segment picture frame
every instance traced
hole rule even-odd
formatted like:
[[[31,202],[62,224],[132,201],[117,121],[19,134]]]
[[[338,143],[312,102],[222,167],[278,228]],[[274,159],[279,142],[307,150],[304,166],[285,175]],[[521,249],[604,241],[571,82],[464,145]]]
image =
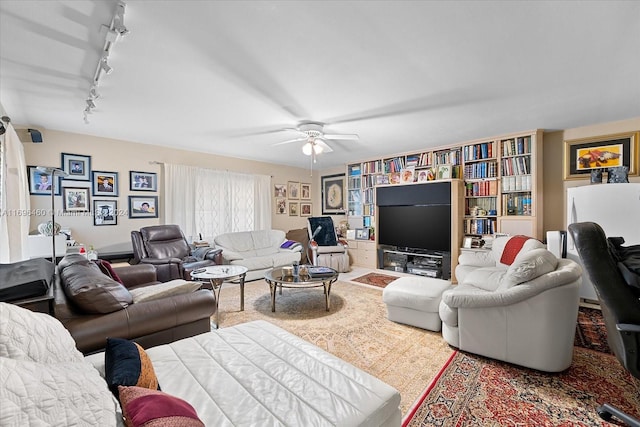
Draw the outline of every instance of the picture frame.
[[[301,183],[300,186],[301,187],[300,198],[302,200],[311,200],[311,184],[309,183]]]
[[[287,187],[288,194],[288,198],[293,200],[297,200],[300,199],[300,183],[298,182],[290,182],[292,181],[288,182],[288,189]]]
[[[158,196],[128,196],[128,204],[129,218],[158,218]]]
[[[463,239],[463,243],[462,247],[466,249],[470,249],[472,248],[473,238],[472,236],[465,236]]]
[[[68,153],[61,153],[61,168],[69,175],[64,179],[68,180],[91,181],[91,157],[92,156]]]
[[[86,187],[63,187],[63,208],[64,212],[90,212],[90,188]]]
[[[358,240],[369,240],[369,233],[370,229],[368,228],[359,228],[355,230],[355,239]]]
[[[286,198],[287,196],[287,186],[284,184],[274,184],[274,197],[279,198]]]
[[[312,211],[313,213],[312,207],[312,203],[300,203],[300,216],[303,217],[308,217],[312,216]]]
[[[152,172],[134,171],[129,172],[130,191],[146,191],[153,192],[157,191],[158,187],[157,178],[157,174]]]
[[[321,176],[322,208],[322,215],[345,215],[345,173],[331,175]]]
[[[92,190],[93,196],[118,197],[118,172],[92,171]]]
[[[628,176],[638,175],[638,146],[640,138],[640,131],[623,133],[564,141],[564,180],[579,179],[589,179],[592,170],[601,169],[605,171],[611,167],[624,166],[628,167]]]
[[[51,175],[37,170],[37,166],[27,166],[27,172],[29,184],[29,193],[32,195],[44,195],[51,196]],[[57,196],[61,195],[61,178],[58,174],[53,181],[54,195]]]
[[[93,199],[93,221],[94,226],[106,226],[117,225],[118,210],[117,207],[117,200],[99,200]]]
[[[298,212],[299,204],[298,202],[289,202],[289,216],[298,216]]]
[[[452,171],[453,165],[451,164],[442,164],[437,166],[437,179],[451,179],[452,177]]]
[[[287,214],[286,198],[276,198],[275,204],[276,208],[276,214],[280,215],[283,214]]]

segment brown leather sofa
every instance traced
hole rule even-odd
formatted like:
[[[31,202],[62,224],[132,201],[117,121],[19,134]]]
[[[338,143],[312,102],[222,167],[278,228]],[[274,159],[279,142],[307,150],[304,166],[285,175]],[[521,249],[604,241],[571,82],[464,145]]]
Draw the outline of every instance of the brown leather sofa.
[[[55,315],[70,332],[77,344],[78,351],[88,354],[105,348],[107,336],[134,340],[144,348],[167,343],[202,333],[210,331],[210,317],[216,312],[215,299],[211,291],[204,289],[142,302],[134,303],[129,290],[158,284],[156,270],[153,266],[144,264],[111,269],[111,277],[100,270],[99,266],[78,254],[73,254],[63,257],[58,266],[58,274],[54,283]],[[122,284],[113,279],[122,280]]]
[[[211,265],[222,264],[221,249],[206,247],[193,248],[187,241],[179,226],[175,225],[160,225],[140,228],[140,231],[132,231],[131,235],[134,257],[132,264],[151,264],[157,269],[158,280],[164,282],[179,278],[191,281],[190,274],[193,270]]]

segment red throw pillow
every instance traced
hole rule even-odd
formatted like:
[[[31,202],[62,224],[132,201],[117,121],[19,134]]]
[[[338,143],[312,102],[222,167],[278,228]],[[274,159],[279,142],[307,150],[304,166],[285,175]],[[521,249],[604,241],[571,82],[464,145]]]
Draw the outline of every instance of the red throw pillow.
[[[122,280],[113,269],[111,265],[108,261],[97,259],[99,260],[94,260],[94,263],[99,267],[101,272],[117,282],[124,285],[123,281]]]
[[[204,423],[199,418],[194,408],[187,402],[181,399],[163,392],[134,386],[118,386],[119,392],[120,400],[126,425],[130,427],[156,427],[164,426],[199,427],[204,427]]]

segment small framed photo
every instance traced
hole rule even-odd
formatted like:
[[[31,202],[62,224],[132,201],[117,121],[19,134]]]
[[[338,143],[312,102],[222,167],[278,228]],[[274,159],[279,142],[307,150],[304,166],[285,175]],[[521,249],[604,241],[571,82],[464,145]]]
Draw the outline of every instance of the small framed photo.
[[[289,202],[289,216],[298,216],[298,212],[299,204],[298,202]]]
[[[129,218],[158,218],[158,196],[128,196],[129,206]]]
[[[65,212],[89,212],[90,208],[90,199],[89,194],[90,190],[89,188],[71,187],[63,187],[63,208]]]
[[[93,185],[93,196],[103,196],[118,197],[118,172],[111,172],[93,171],[92,173],[93,177],[92,181]]]
[[[451,179],[452,177],[452,165],[450,164],[442,164],[438,166],[437,171],[437,179]]]
[[[357,230],[356,228],[355,239],[358,240],[369,240],[369,228],[358,228]]]
[[[31,195],[51,195],[52,183],[50,174],[38,170],[36,166],[27,166],[27,170],[29,183],[29,191]],[[54,182],[54,195],[61,195],[61,176],[56,176]]]
[[[157,174],[152,172],[130,171],[130,191],[157,191],[158,186],[157,183]]]
[[[301,191],[300,196],[301,200],[311,200],[311,184],[307,183],[301,183]]]
[[[274,197],[279,198],[286,198],[287,196],[287,186],[284,184],[274,184]]]
[[[91,181],[91,156],[82,155],[66,153],[61,153],[61,167],[68,175],[65,179],[72,180]]]
[[[308,217],[312,215],[312,203],[300,203],[300,216],[304,217]]]
[[[463,248],[468,249],[472,248],[473,241],[473,237],[471,236],[465,236],[463,240]]]
[[[289,199],[293,199],[295,200],[300,199],[300,183],[298,182],[288,182],[288,197]]]
[[[100,226],[117,225],[117,219],[118,213],[116,200],[97,200],[93,199],[93,217],[95,226]]]
[[[286,214],[287,212],[286,199],[284,198],[276,198],[276,214]]]

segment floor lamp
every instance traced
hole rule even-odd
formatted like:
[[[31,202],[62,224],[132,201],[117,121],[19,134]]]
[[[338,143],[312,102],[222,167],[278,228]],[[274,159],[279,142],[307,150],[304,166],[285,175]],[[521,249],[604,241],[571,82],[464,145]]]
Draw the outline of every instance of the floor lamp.
[[[56,248],[55,239],[57,234],[55,224],[55,206],[54,202],[55,190],[55,176],[63,177],[67,177],[69,175],[63,170],[58,168],[50,167],[39,166],[35,168],[40,173],[49,175],[51,184],[51,216],[52,238],[52,261],[56,267],[57,266],[56,257]]]

